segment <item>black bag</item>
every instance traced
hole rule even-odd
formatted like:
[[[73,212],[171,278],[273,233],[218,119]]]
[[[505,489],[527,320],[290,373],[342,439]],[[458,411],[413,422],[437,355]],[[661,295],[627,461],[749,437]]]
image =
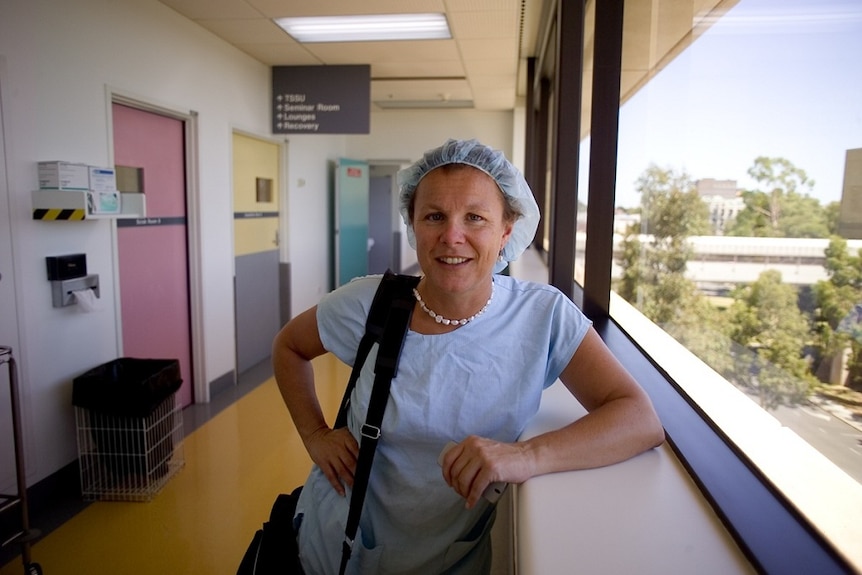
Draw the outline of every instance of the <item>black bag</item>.
[[[261,529],[257,530],[238,568],[237,575],[261,575],[279,573],[287,575],[301,575],[303,571],[299,560],[296,536],[293,527],[293,518],[302,485],[289,494],[281,494],[276,498],[271,511],[269,521],[264,523]]]
[[[345,427],[350,397],[368,353],[375,342],[379,344],[372,395],[360,445],[360,451],[351,499],[342,558],[341,573],[345,570],[358,525],[375,449],[380,436],[379,429],[389,392],[389,385],[397,370],[398,360],[414,305],[412,291],[419,281],[419,277],[395,274],[387,270],[374,297],[366,323],[366,330],[359,345],[356,359],[341,404],[334,428]],[[293,523],[297,502],[302,489],[301,485],[289,494],[280,494],[273,505],[269,520],[255,534],[240,564],[237,575],[302,575],[302,570]],[[368,434],[366,428],[377,432]]]

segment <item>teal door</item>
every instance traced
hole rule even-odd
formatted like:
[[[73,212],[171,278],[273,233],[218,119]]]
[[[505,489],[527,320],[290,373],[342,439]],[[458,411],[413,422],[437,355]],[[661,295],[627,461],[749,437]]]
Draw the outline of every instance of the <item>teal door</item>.
[[[347,283],[350,279],[368,274],[369,180],[369,167],[366,162],[347,159],[339,159],[336,166],[334,211],[335,263],[334,279],[336,287]]]

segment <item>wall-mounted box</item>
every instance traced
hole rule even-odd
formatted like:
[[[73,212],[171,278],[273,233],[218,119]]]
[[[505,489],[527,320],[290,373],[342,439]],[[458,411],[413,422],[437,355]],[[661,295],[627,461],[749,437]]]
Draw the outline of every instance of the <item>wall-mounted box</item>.
[[[77,254],[69,254],[58,256],[50,256],[46,257],[47,274],[49,281],[60,281],[82,277],[87,275],[87,270],[86,255],[82,253]]]
[[[118,218],[141,218],[146,216],[146,204],[144,194],[140,193],[127,193],[113,192],[117,197],[118,212],[104,211],[113,207],[111,198],[102,199],[98,192],[63,190],[36,190],[31,193],[34,220],[53,221],[77,221],[91,219]],[[99,211],[99,206],[104,209]]]
[[[85,164],[79,164],[60,161],[44,161],[38,163],[38,170],[39,188],[45,190],[88,190],[90,187],[90,181],[89,166]]]
[[[88,215],[117,215],[121,213],[121,194],[116,191],[86,191]]]
[[[93,166],[89,166],[89,190],[97,192],[113,192],[117,191],[116,171],[112,168],[106,168]]]

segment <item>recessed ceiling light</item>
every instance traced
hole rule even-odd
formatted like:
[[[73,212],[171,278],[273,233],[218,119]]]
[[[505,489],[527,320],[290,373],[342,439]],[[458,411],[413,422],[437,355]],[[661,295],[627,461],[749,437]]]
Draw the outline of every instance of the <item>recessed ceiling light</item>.
[[[282,18],[274,19],[275,23],[283,29],[297,41],[306,43],[387,40],[451,39],[451,36],[445,14],[431,13],[422,14],[370,15],[326,17]]]

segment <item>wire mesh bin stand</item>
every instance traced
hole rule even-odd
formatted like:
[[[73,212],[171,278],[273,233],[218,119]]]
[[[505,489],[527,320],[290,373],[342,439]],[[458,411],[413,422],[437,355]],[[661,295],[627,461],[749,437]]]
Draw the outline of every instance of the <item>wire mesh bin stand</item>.
[[[150,501],[184,465],[183,441],[184,437],[182,413],[175,390],[179,385],[178,367],[175,360],[142,360],[131,358],[122,358],[99,368],[75,380],[74,400],[82,496],[85,500]],[[105,392],[110,386],[135,387],[131,397],[146,404],[129,409],[129,403],[106,406],[103,401]],[[77,393],[80,385],[94,384],[100,397],[93,402],[87,400],[88,392]],[[175,371],[177,379],[165,389],[152,381],[170,379]],[[128,399],[129,393],[123,392],[124,399]]]
[[[40,564],[31,562],[30,543],[39,536],[38,530],[31,529],[29,523],[29,510],[24,462],[22,431],[20,416],[20,405],[18,392],[17,367],[11,348],[6,346],[0,346],[0,364],[7,364],[9,373],[11,409],[12,416],[14,449],[16,465],[17,495],[0,494],[0,512],[4,511],[18,505],[21,513],[21,530],[7,540],[2,542],[3,547],[13,544],[21,544],[21,555],[25,575],[41,575],[42,571]]]

